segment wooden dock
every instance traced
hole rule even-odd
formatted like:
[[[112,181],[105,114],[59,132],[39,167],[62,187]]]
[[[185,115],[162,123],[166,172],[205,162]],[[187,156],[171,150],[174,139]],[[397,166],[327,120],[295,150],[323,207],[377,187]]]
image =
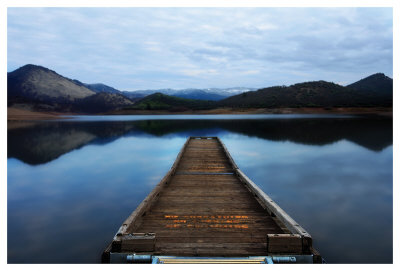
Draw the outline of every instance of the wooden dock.
[[[251,257],[266,256],[279,258],[284,262],[285,257],[291,257],[291,262],[322,262],[318,252],[313,249],[311,236],[248,178],[236,165],[223,143],[216,137],[190,137],[184,145],[171,169],[161,181],[129,217],[125,220],[110,244],[104,252],[102,258],[102,262],[139,262],[154,261],[154,257],[168,256],[164,261],[177,263],[218,261],[229,262],[258,261]]]

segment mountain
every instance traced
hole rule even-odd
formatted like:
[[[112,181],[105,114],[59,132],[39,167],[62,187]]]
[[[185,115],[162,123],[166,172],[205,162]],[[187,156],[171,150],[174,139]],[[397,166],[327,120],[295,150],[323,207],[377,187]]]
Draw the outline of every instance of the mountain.
[[[8,81],[7,86],[8,100],[18,99],[22,98],[39,102],[52,103],[68,103],[78,99],[84,98],[95,94],[95,92],[83,86],[78,85],[72,80],[62,76],[51,70],[44,67],[29,64],[7,74],[7,79]]]
[[[86,87],[98,93],[101,92],[103,92],[115,94],[122,94],[122,92],[114,88],[101,83],[97,83],[95,84],[86,84]]]
[[[108,93],[121,94],[123,95],[123,92],[116,89],[107,85],[101,83],[89,84],[83,83],[78,80],[74,79],[76,80],[72,80],[77,84],[83,86],[97,93],[104,92]]]
[[[233,88],[218,88],[196,89],[192,88],[176,90],[172,89],[147,90],[127,91],[122,92],[124,95],[130,98],[140,98],[156,93],[161,93],[166,95],[184,98],[188,99],[209,100],[216,101],[221,100],[227,97],[255,89],[251,88],[239,87]]]
[[[244,108],[320,107],[391,107],[393,103],[393,80],[381,73],[374,74],[345,87],[334,83],[323,81],[317,81],[300,83],[289,86],[275,86],[257,90],[246,88],[232,88],[220,89],[216,88],[200,89],[162,89],[154,94],[155,90],[147,90],[130,92],[126,91],[120,91],[112,87],[100,83],[92,84],[87,84],[67,78],[51,70],[44,67],[29,64],[7,74],[8,80],[7,88],[8,98],[8,106],[23,106],[34,110],[67,112],[92,113],[105,112],[125,108],[145,110],[163,110],[178,111],[205,109],[210,109],[219,107]]]
[[[101,92],[115,94],[119,94],[124,96],[133,102],[138,100],[148,95],[138,94],[134,92],[130,91],[121,91],[110,86],[101,83],[89,84],[81,82],[80,81],[75,79],[76,80],[72,80],[77,84],[83,86],[97,93],[103,93]]]
[[[334,83],[323,81],[314,81],[295,84],[290,86],[278,86],[266,88],[255,91],[251,91],[230,97],[220,101],[216,104],[219,106],[232,107],[248,107],[264,108],[287,107],[334,107],[387,106],[392,106],[392,101],[391,96],[385,95],[375,95],[351,88],[342,86]]]
[[[115,93],[100,92],[96,94],[79,100],[78,100],[74,106],[75,111],[81,112],[92,113],[99,113],[114,110],[120,109],[125,107],[132,106],[134,103],[123,95]]]
[[[205,100],[217,101],[226,98],[226,96],[221,95],[213,93],[210,93],[200,89],[194,89],[192,90],[191,90],[179,92],[173,95],[174,96],[182,98],[190,99]]]
[[[123,95],[128,98],[132,100],[133,101],[139,100],[144,97],[148,95],[149,95],[151,94],[144,95],[146,94],[136,93],[136,91],[122,91],[122,95]]]
[[[44,67],[28,64],[12,72],[8,73],[8,105],[19,104],[27,104],[35,110],[48,111],[72,112],[87,113],[97,113],[110,111],[133,105],[131,100],[122,95],[120,91],[103,84],[87,84],[61,76],[55,72]]]
[[[349,85],[346,87],[353,89],[360,91],[361,91],[366,94],[372,95],[387,96],[392,96],[393,94],[393,79],[389,78],[389,77],[382,73],[376,73]]]
[[[241,87],[237,87],[239,88],[228,88],[222,89],[218,88],[198,89],[186,89],[178,90],[173,93],[169,94],[178,97],[190,99],[208,100],[217,101],[221,100],[227,97],[246,92],[251,90],[255,90],[256,89]]]
[[[246,92],[251,91],[257,90],[257,88],[239,87],[233,87],[229,88],[209,88],[204,90],[208,92],[218,94],[223,96],[228,97]]]
[[[178,90],[171,89],[167,88],[168,89],[157,89],[149,90],[151,89],[146,90],[142,90],[128,91],[126,91],[131,93],[131,95],[136,95],[136,97],[143,97],[141,98],[157,93],[161,93],[167,95],[171,95],[175,94]]]
[[[180,111],[184,111],[190,109],[209,109],[215,107],[215,102],[211,101],[196,100],[177,97],[167,95],[160,93],[156,93],[145,97],[137,102],[135,104],[131,109],[150,110],[161,110]]]

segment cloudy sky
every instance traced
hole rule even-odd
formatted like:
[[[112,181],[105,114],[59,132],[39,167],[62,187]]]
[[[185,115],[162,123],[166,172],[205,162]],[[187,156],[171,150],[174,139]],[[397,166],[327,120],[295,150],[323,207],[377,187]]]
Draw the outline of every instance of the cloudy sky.
[[[312,80],[325,80],[345,85],[377,72],[393,77],[392,8],[8,8],[7,45],[7,70],[11,71],[28,63],[45,66],[67,77],[90,83],[101,82],[121,90],[170,88],[247,87],[265,87],[275,85],[283,85]]]

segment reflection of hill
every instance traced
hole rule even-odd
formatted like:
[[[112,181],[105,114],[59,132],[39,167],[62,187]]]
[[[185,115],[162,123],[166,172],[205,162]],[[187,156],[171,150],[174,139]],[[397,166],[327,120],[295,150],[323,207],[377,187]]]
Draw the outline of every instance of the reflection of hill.
[[[252,120],[153,120],[118,122],[47,122],[28,127],[8,130],[8,157],[14,157],[32,165],[45,163],[55,159],[63,154],[88,144],[106,144],[122,136],[149,134],[156,136],[162,136],[175,133],[180,134],[209,135],[219,131],[227,131],[274,141],[290,141],[301,144],[320,145],[329,144],[344,139],[348,140],[371,150],[379,151],[392,144],[392,119],[342,118],[344,119],[286,119]]]
[[[238,120],[181,120],[167,121],[155,120],[138,122],[136,126],[145,132],[159,136],[171,133],[181,132],[189,130],[198,130],[202,129],[207,130],[217,128],[246,135],[274,141],[283,141],[288,140],[296,143],[312,145],[322,145],[329,144],[344,139],[348,140],[371,150],[379,151],[392,144],[392,119],[384,118],[369,119],[365,118],[344,118],[340,119],[328,118],[315,118],[313,119],[300,119]]]
[[[76,149],[78,149],[90,143],[95,144],[106,144],[118,138],[133,129],[132,123],[99,123],[91,122],[87,123],[81,122],[45,122],[36,125],[15,129],[8,130],[8,157],[14,157],[19,159],[26,163],[34,165],[48,162],[53,160],[64,154]]]

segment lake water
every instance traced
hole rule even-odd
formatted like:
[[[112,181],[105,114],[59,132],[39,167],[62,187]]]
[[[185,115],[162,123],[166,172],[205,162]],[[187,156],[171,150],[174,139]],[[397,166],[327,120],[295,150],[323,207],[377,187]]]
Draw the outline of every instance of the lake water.
[[[328,263],[392,263],[393,227],[393,172],[392,119],[342,116],[300,115],[217,115],[199,116],[187,115],[183,116],[79,116],[73,119],[58,121],[43,121],[24,127],[8,130],[8,212],[7,217],[8,263],[98,263],[102,252],[127,216],[133,211],[168,171],[188,136],[216,136],[220,137],[243,172],[249,177],[312,235],[315,247]]]

